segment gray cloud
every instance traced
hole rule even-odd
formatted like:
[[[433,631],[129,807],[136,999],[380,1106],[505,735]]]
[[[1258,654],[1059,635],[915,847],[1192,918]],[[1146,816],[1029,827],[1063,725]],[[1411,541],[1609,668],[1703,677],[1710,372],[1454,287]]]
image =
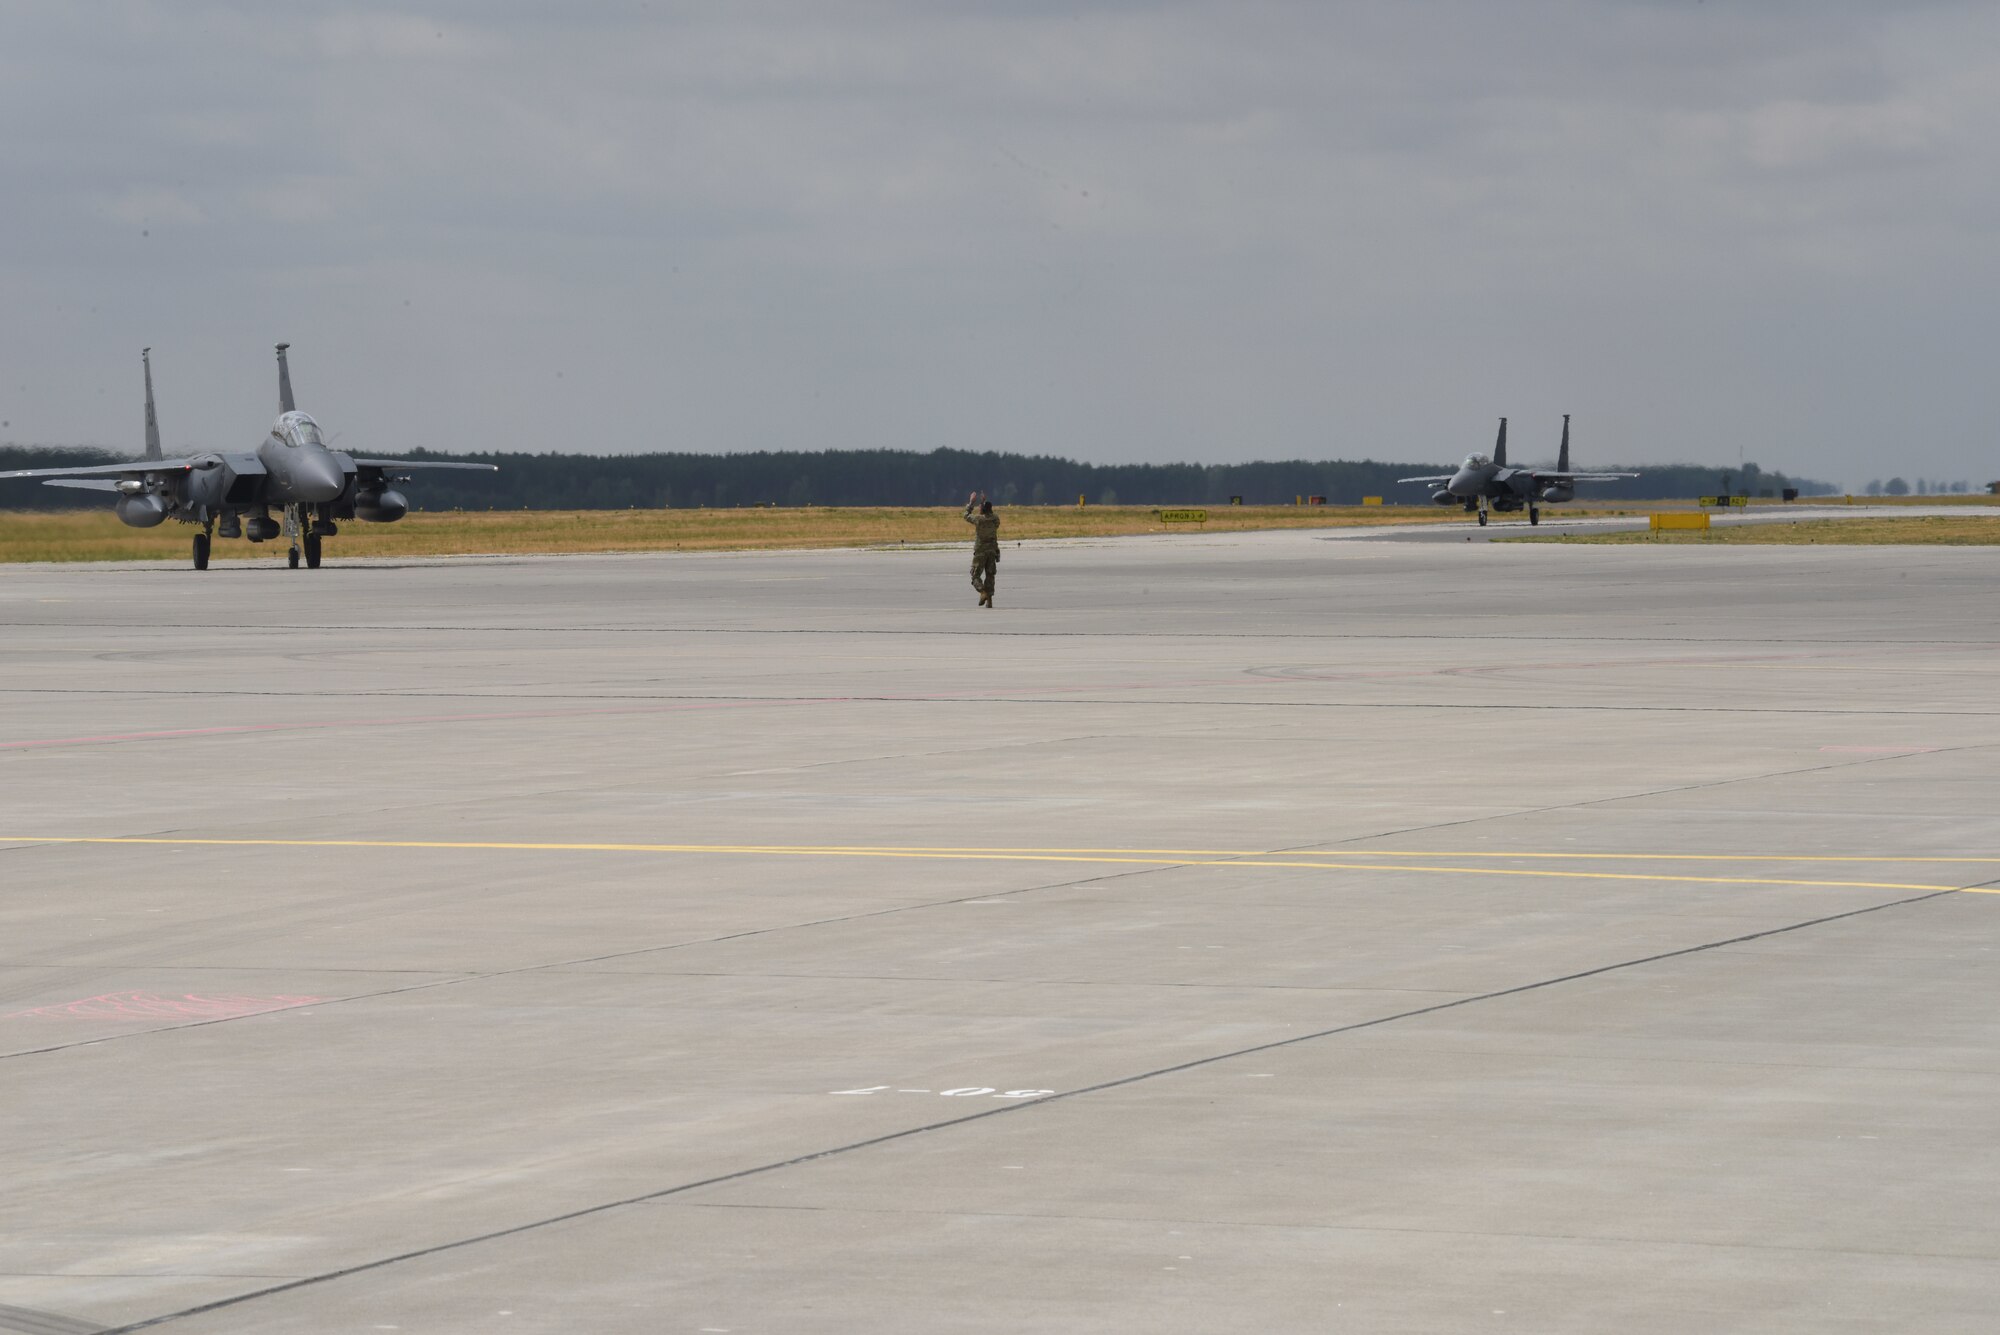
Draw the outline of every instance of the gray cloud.
[[[1481,442],[1503,412],[1532,440],[1573,411],[1586,460],[1736,457],[1855,483],[1890,472],[1984,480],[1993,248],[2000,12],[1970,4],[1409,0],[1350,4],[918,4],[841,5],[23,6],[0,12],[0,266],[11,300],[0,342],[0,437],[127,444],[136,440],[136,348],[154,344],[166,434],[182,444],[247,444],[273,409],[268,345],[293,340],[301,398],[351,444],[511,449],[1015,448],[1114,461],[1328,455],[1439,459]]]

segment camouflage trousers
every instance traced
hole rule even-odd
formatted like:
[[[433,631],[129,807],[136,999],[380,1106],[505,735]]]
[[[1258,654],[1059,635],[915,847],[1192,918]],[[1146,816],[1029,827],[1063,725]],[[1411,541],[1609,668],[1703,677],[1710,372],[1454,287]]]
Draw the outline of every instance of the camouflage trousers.
[[[1000,557],[998,547],[975,547],[971,568],[971,582],[974,589],[982,596],[991,596],[995,590],[997,567]]]

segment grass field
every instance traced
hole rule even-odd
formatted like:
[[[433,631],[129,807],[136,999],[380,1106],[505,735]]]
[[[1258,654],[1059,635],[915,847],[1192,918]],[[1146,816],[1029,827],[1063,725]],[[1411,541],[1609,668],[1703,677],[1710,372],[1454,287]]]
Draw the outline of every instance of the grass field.
[[[399,523],[380,525],[349,521],[326,544],[327,559],[487,554],[753,550],[969,542],[971,532],[957,509],[931,508],[817,508],[413,513]],[[1442,521],[1457,514],[1432,507],[1210,507],[1206,525],[1162,525],[1156,509],[1137,507],[1002,507],[1002,540],[1304,527],[1332,527]],[[0,563],[186,559],[194,528],[169,522],[151,530],[125,527],[108,511],[0,512]],[[287,547],[283,540],[258,544],[216,539],[213,559],[284,561]]]
[[[328,560],[341,558],[853,547],[968,542],[971,532],[951,508],[816,508],[414,513],[395,525],[347,522],[326,547]],[[1225,506],[1208,508],[1208,523],[1163,525],[1156,507],[1011,506],[1002,508],[1004,540],[1470,521],[1458,510],[1425,505],[1372,507]],[[1992,512],[1945,518],[1892,516],[1895,505],[1946,498],[1870,499],[1867,514],[1850,519],[1721,527],[1702,533],[1621,533],[1584,537],[1524,536],[1503,540],[1648,543],[1903,543],[1988,544],[2000,542],[2000,497],[1950,497],[1951,502]],[[193,528],[169,522],[153,529],[126,528],[108,511],[0,512],[0,563],[187,559]],[[260,543],[216,540],[214,559],[285,561],[285,542]],[[1591,508],[1561,507],[1563,516],[1643,515],[1655,509],[1691,509],[1684,501]]]
[[[1704,530],[1627,531],[1576,536],[1550,535],[1510,537],[1503,541],[1648,545],[2000,545],[2000,509],[1984,514],[1900,517],[1869,515],[1841,519],[1727,524]]]

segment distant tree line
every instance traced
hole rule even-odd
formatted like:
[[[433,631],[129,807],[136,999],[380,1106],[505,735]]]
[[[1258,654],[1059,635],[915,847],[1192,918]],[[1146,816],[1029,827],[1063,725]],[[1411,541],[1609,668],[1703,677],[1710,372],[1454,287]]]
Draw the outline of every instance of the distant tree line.
[[[1892,496],[1966,494],[1972,489],[1966,480],[1949,481],[1920,478],[1913,484],[1898,476],[1889,478],[1886,483],[1880,479],[1871,480],[1866,486],[1865,494],[1872,496],[1888,495]]]
[[[1294,460],[1227,464],[1150,464],[1094,465],[1056,457],[938,449],[927,453],[891,450],[701,454],[672,453],[604,456],[547,453],[452,455],[416,450],[407,457],[490,462],[500,466],[499,474],[421,473],[406,489],[415,509],[603,509],[684,507],[901,505],[961,505],[970,490],[985,491],[1000,505],[1074,504],[1081,495],[1092,504],[1222,505],[1239,495],[1246,504],[1287,504],[1317,495],[1330,504],[1357,504],[1365,495],[1410,504],[1427,502],[1429,488],[1396,483],[1403,476],[1449,474],[1457,464]],[[1610,466],[1641,473],[1640,478],[1585,486],[1585,500],[1630,500],[1690,497],[1730,489],[1755,495],[1795,487],[1804,495],[1830,494],[1835,488],[1822,482],[1765,472],[1753,463],[1726,470],[1691,464]],[[51,509],[103,505],[102,495],[17,482],[0,485],[0,508]],[[0,446],[0,470],[118,461],[121,457],[101,450]]]

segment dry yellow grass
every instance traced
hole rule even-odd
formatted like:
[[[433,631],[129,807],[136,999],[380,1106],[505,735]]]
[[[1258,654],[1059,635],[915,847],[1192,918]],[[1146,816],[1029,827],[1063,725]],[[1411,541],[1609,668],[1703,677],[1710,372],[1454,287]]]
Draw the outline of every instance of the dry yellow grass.
[[[419,512],[388,526],[349,521],[327,545],[328,558],[825,548],[969,541],[969,530],[953,508],[889,507],[813,507],[781,509]],[[1181,532],[1366,526],[1402,523],[1471,522],[1461,511],[1422,504],[1377,507],[1209,506],[1207,525],[1163,525],[1151,507],[1010,506],[1001,508],[1004,540]],[[127,528],[106,511],[0,512],[0,563],[186,559],[193,529],[172,523],[148,530]],[[1797,536],[1755,536],[1765,529],[1713,529],[1710,536],[1603,535],[1569,541],[1932,542],[1991,542],[1991,537],[1955,536],[1949,525],[1970,524],[1967,534],[1983,533],[1987,518],[1970,516],[1930,522],[1943,528],[1897,530],[1897,537],[1868,536],[1879,526],[1920,522],[1888,518],[1776,526]],[[217,540],[214,559],[284,561],[285,544]],[[1562,515],[1640,515],[1656,509],[1688,509],[1687,502],[1650,502],[1589,509],[1562,507]],[[1952,497],[1956,503],[2000,509],[2000,497]]]
[[[1879,517],[1872,515],[1838,519],[1724,525],[1705,530],[1634,531],[1573,536],[1549,535],[1510,537],[1507,541],[1671,545],[2000,545],[2000,512],[1944,516]]]
[[[813,508],[798,509],[709,509],[415,513],[390,526],[348,521],[326,547],[328,557],[538,554],[673,550],[700,551],[844,547],[970,541],[958,510],[946,508]],[[1210,507],[1207,525],[1162,525],[1154,509],[1142,507],[1002,507],[1004,540],[1301,527],[1333,527],[1440,521],[1455,515],[1430,506],[1340,507]],[[194,529],[171,523],[152,529],[128,529],[109,511],[0,513],[0,562],[185,559]],[[214,559],[284,561],[287,548],[282,541],[259,544],[216,540]]]

